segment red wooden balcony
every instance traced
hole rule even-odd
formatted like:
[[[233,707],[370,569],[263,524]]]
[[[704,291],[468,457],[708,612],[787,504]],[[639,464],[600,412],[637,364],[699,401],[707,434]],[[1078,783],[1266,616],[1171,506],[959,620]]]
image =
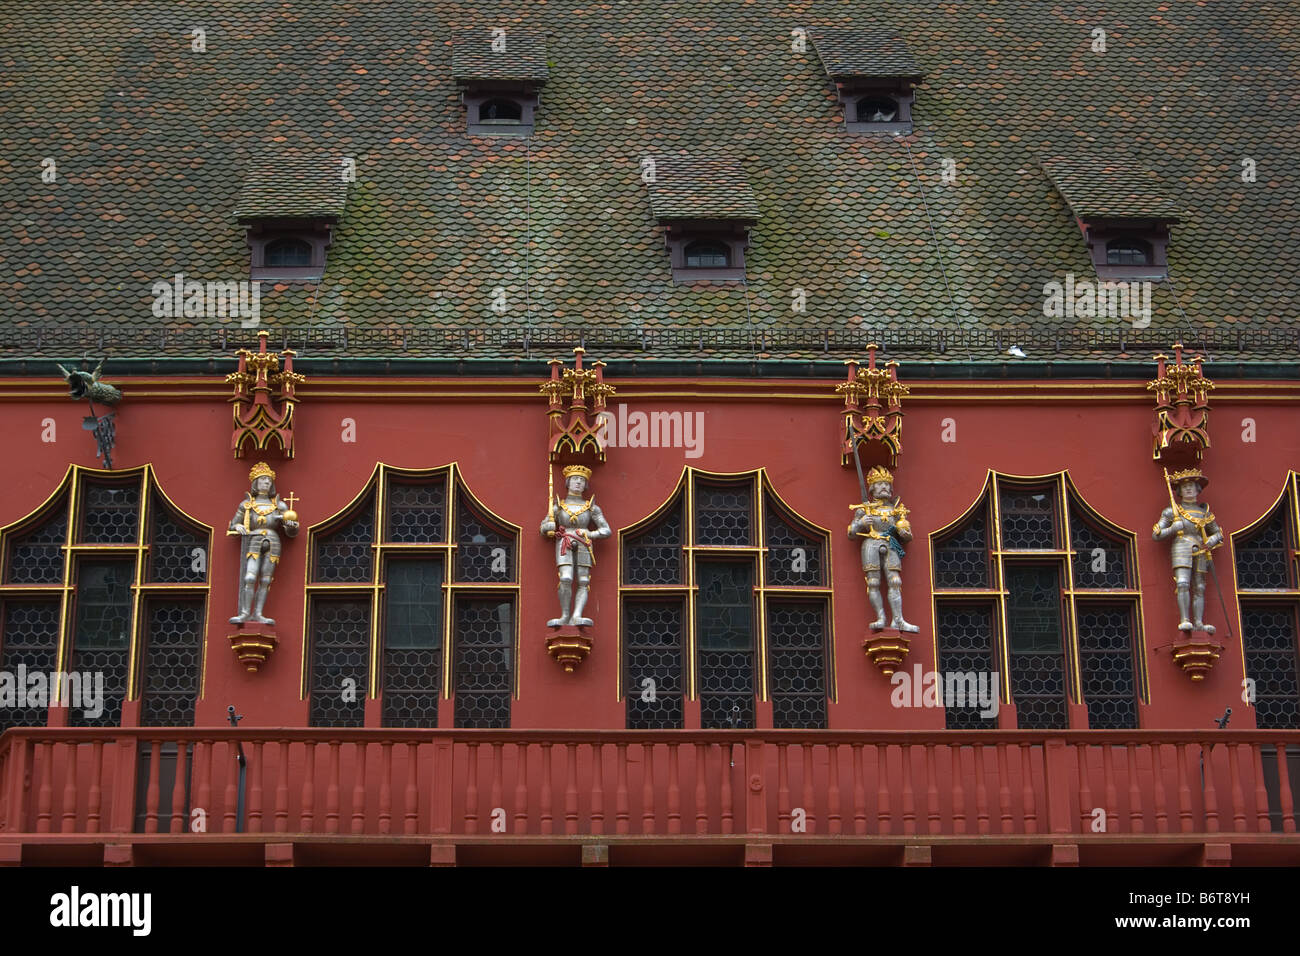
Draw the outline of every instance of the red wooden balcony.
[[[331,863],[410,864],[550,863],[1173,864],[1300,864],[1295,795],[1300,786],[1300,733],[1290,731],[898,732],[782,731],[648,731],[241,729],[32,729],[9,730],[0,740],[0,862],[89,864],[208,863]],[[241,818],[238,754],[241,746],[247,762]]]

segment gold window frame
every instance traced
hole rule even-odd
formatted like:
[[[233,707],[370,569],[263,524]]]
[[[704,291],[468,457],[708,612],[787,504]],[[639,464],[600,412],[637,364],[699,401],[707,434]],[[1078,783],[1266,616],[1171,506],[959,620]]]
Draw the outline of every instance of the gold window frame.
[[[938,667],[938,613],[940,604],[953,600],[987,600],[993,605],[993,629],[991,654],[1001,671],[1000,702],[1012,705],[1007,617],[1006,565],[1026,558],[1055,563],[1060,571],[1067,696],[1069,703],[1086,706],[1082,689],[1082,677],[1077,620],[1079,605],[1108,599],[1131,606],[1133,632],[1131,642],[1138,703],[1150,704],[1146,641],[1143,623],[1141,584],[1135,532],[1105,518],[1079,491],[1068,469],[1041,475],[1017,475],[988,469],[985,481],[972,503],[952,521],[928,534],[932,619],[932,658]],[[987,544],[990,567],[990,587],[982,589],[941,589],[936,587],[935,555],[944,538],[957,531],[979,510],[985,508],[990,526]],[[1072,511],[1118,542],[1125,556],[1129,587],[1076,589],[1071,558],[1074,554],[1070,518]],[[1054,527],[1060,547],[1049,549],[1005,549],[1002,528],[1004,492],[1048,488],[1053,495]]]
[[[307,700],[311,641],[310,614],[312,598],[324,596],[365,596],[370,602],[367,697],[376,700],[380,693],[380,656],[382,651],[386,561],[393,556],[441,556],[443,561],[441,659],[442,680],[439,690],[442,700],[451,700],[454,634],[453,610],[456,599],[469,595],[508,596],[514,606],[511,642],[512,666],[511,699],[520,699],[520,598],[521,526],[508,521],[486,506],[469,485],[456,461],[444,465],[421,469],[398,468],[379,461],[357,494],[339,512],[308,527],[306,580],[303,602],[304,639],[302,646],[299,700]],[[508,582],[460,582],[455,580],[455,563],[458,547],[455,537],[460,493],[466,495],[472,509],[515,539],[512,580]],[[375,526],[372,547],[370,582],[320,582],[316,580],[316,547],[319,537],[332,533],[353,519],[358,509],[370,494],[375,496]],[[402,482],[443,480],[446,512],[442,540],[435,542],[388,542],[388,488],[392,478]]]
[[[686,465],[670,493],[650,514],[618,530],[618,612],[616,701],[623,702],[626,694],[623,670],[625,655],[625,603],[628,597],[679,595],[685,604],[685,676],[686,700],[698,700],[698,678],[696,605],[698,592],[695,569],[695,558],[749,557],[756,560],[754,593],[756,622],[755,661],[758,701],[765,703],[770,700],[767,627],[767,604],[769,595],[823,599],[826,607],[826,625],[823,637],[828,701],[838,703],[833,586],[833,553],[831,532],[799,513],[778,493],[765,467],[739,472],[713,472]],[[624,540],[651,527],[682,499],[684,511],[682,583],[673,585],[631,585],[627,583]],[[825,563],[822,586],[794,587],[767,585],[768,555],[765,504],[770,503],[792,527],[812,538],[821,538]],[[750,539],[759,544],[741,545],[698,545],[696,514],[696,486],[701,481],[711,485],[748,485],[754,510],[754,532]]]
[[[110,470],[71,464],[57,486],[34,511],[0,528],[0,599],[59,596],[59,619],[55,669],[64,672],[75,651],[73,628],[75,622],[76,566],[86,556],[129,556],[133,564],[126,691],[123,702],[140,700],[142,692],[146,620],[141,610],[149,599],[164,595],[201,598],[202,604],[198,701],[205,697],[213,538],[213,528],[185,512],[168,496],[150,462],[130,469]],[[161,583],[146,580],[151,543],[150,537],[156,502],[161,500],[164,513],[198,536],[206,538],[204,582]],[[125,485],[136,481],[140,496],[134,544],[81,543],[80,528],[85,512],[83,496],[86,485],[102,482]],[[60,584],[8,583],[10,552],[13,541],[49,520],[60,508],[67,508],[67,531],[61,547],[63,563]],[[50,706],[59,705],[61,688],[56,681]]]

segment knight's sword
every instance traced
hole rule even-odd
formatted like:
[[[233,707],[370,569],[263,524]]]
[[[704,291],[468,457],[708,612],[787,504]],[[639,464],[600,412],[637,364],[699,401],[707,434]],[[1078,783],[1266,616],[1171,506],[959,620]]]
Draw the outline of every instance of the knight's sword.
[[[849,422],[850,433],[850,437],[860,492],[862,505],[865,508],[868,498],[867,489],[858,449],[858,438],[853,433],[851,418]]]

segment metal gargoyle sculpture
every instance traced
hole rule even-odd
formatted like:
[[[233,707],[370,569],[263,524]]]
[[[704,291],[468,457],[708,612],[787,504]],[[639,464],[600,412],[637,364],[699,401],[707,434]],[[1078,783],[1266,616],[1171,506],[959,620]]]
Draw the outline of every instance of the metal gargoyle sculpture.
[[[97,444],[97,456],[103,459],[105,468],[112,469],[111,453],[115,444],[114,413],[97,414],[94,406],[96,402],[109,407],[116,407],[123,395],[119,389],[101,380],[101,376],[104,360],[100,360],[93,372],[82,370],[68,370],[60,364],[56,364],[69,387],[69,397],[75,400],[87,399],[91,414],[83,419],[83,428],[92,432]]]

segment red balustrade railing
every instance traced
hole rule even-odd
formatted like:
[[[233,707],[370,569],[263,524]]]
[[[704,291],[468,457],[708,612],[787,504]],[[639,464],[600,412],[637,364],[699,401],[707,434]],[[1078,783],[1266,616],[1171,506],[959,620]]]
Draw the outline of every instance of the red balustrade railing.
[[[1297,832],[1295,789],[1300,783],[1300,733],[1281,731],[1199,733],[1155,731],[1037,732],[635,731],[295,729],[113,729],[12,729],[0,739],[0,829],[9,834],[187,833],[512,834],[604,835],[752,834],[905,835],[1153,833]],[[247,758],[242,822],[239,815],[238,747]]]

